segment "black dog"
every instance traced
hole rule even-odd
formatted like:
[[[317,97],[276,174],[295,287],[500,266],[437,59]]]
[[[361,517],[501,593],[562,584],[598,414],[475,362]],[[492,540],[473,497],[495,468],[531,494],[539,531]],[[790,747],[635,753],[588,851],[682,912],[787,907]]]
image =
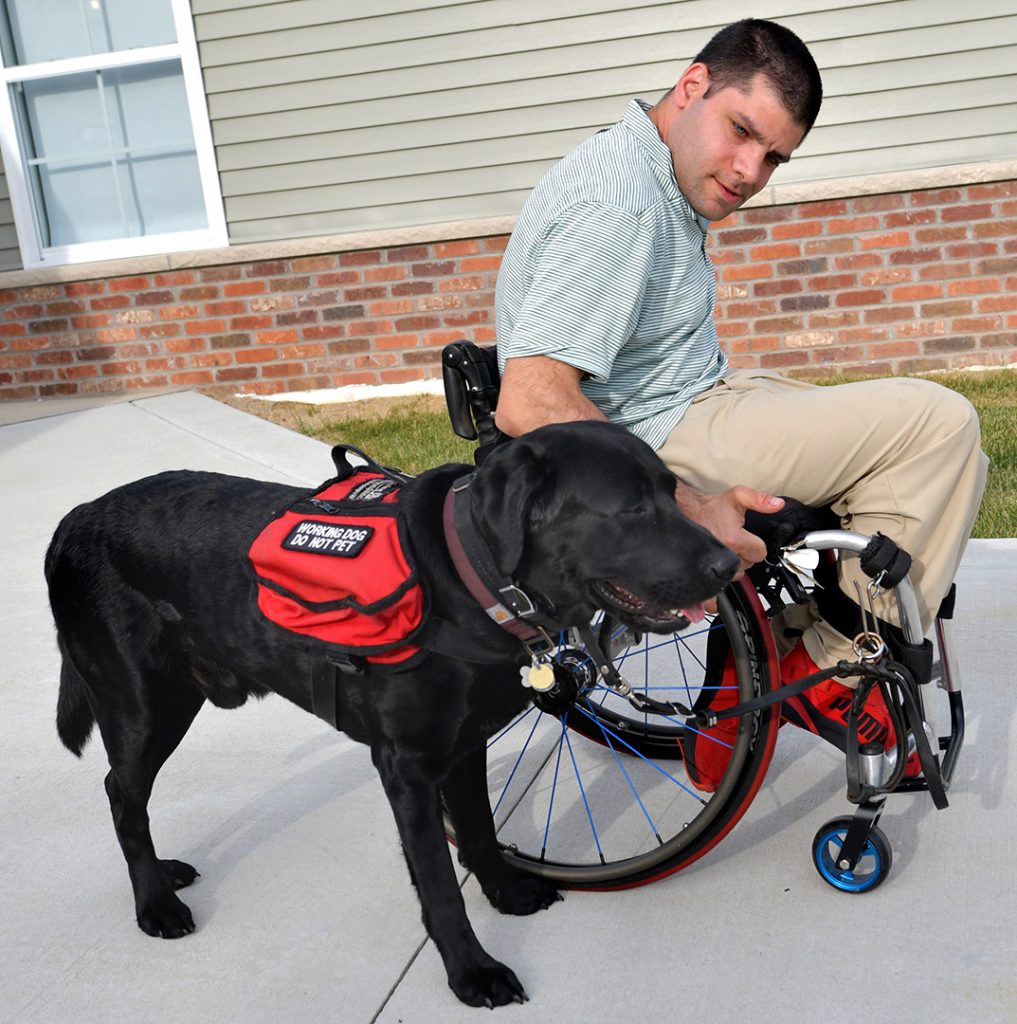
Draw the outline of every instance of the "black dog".
[[[186,863],[156,857],[146,809],[155,776],[182,738],[204,701],[231,708],[272,691],[311,711],[315,654],[306,641],[269,624],[258,610],[247,548],[263,524],[304,493],[289,486],[184,470],[141,479],[71,511],[60,524],[46,557],[46,575],[63,659],[57,721],[62,742],[78,755],[97,722],[111,767],[105,782],[118,838],[129,868],[139,926],[150,935],[179,938],[195,929],[191,913],[174,891],[192,883],[198,873]],[[336,722],[349,736],[368,745],[391,804],[427,929],[444,961],[452,991],[467,1004],[493,1006],[526,999],[514,972],[485,953],[468,922],[443,832],[442,796],[457,829],[460,857],[499,912],[530,914],[560,898],[551,883],[510,870],[498,851],[486,786],[485,741],[524,707],[529,698],[518,671],[530,658],[521,642],[493,622],[465,588],[444,540],[442,508],[451,484],[471,468],[452,465],[429,471],[407,482],[401,500],[432,616],[457,626],[486,652],[486,664],[427,651],[407,668],[372,664],[337,687]],[[734,576],[738,559],[676,509],[674,477],[648,446],[621,428],[593,422],[546,427],[497,449],[475,473],[468,498],[470,516],[502,575],[516,583],[562,626],[587,624],[599,606],[641,630],[671,631]]]

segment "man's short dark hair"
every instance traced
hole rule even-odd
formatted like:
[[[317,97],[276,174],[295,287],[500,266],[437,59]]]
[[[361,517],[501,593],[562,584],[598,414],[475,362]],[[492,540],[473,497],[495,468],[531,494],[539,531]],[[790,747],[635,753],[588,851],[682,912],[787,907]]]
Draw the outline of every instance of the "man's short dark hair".
[[[712,38],[695,58],[693,62],[705,64],[709,71],[710,85],[706,95],[725,87],[746,87],[758,73],[765,76],[794,121],[808,133],[818,116],[822,100],[822,85],[820,73],[810,52],[800,38],[787,28],[773,22],[759,19],[743,19],[722,29]]]

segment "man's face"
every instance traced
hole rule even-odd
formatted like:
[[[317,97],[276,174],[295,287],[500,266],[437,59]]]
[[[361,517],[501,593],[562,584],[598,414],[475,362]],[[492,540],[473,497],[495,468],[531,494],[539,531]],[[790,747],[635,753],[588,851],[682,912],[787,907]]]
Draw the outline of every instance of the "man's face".
[[[709,77],[703,65],[693,65],[676,85],[675,90],[662,105],[662,118],[655,120],[671,154],[678,186],[695,211],[712,222],[724,218],[763,188],[778,165],[786,162],[805,136],[805,130],[794,121],[766,79],[758,74],[746,88],[731,87],[716,89],[708,96]]]

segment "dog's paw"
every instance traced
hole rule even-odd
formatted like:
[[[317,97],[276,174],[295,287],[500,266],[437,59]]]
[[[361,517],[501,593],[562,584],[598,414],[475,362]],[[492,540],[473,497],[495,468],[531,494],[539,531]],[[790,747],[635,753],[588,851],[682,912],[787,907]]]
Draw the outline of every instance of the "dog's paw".
[[[137,921],[140,928],[147,934],[154,937],[171,938],[179,938],[191,933],[196,929],[190,909],[171,892],[166,892],[148,900],[143,906],[139,905],[137,909]]]
[[[450,988],[461,1001],[470,1006],[486,1006],[490,1008],[514,1003],[522,1003],[528,1000],[526,993],[513,971],[503,964],[489,958],[487,964],[477,964],[449,973],[448,980]]]
[[[482,887],[483,891],[493,906],[501,913],[519,916],[526,916],[547,908],[563,898],[553,883],[537,876],[519,875],[501,880],[497,883]]]
[[[160,860],[159,865],[168,884],[175,890],[187,887],[193,883],[201,875],[195,868],[184,862],[177,860]]]

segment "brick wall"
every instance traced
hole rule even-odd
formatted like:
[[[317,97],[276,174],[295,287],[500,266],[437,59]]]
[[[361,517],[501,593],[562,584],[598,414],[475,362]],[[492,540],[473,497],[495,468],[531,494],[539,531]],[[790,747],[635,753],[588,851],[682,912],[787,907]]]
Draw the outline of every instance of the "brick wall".
[[[735,365],[774,368],[803,376],[839,371],[874,374],[918,372],[978,365],[1017,364],[1017,181],[748,209],[714,226],[711,254],[718,271],[718,333]]]
[[[401,382],[439,375],[440,348],[455,337],[493,342],[493,288],[506,238],[502,236],[184,270],[0,290],[0,399],[26,399],[189,386],[207,386],[262,393],[346,385]],[[806,375],[840,371],[882,373],[1017,363],[1017,181],[749,209],[713,226],[711,251],[718,273],[718,332],[734,364],[782,369]]]

